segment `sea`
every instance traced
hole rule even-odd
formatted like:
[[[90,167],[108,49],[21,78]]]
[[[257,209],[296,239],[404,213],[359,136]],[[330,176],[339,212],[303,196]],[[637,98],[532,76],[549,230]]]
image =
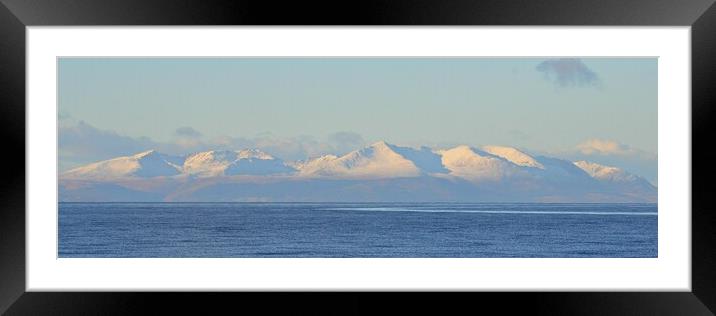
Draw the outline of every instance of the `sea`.
[[[60,203],[58,221],[58,257],[105,258],[396,258],[653,258],[658,256],[657,227],[657,204],[562,204],[540,203]]]

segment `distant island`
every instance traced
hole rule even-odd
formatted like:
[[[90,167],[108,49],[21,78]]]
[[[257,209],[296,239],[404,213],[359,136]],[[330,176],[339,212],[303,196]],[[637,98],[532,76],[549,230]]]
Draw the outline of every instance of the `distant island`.
[[[160,202],[383,202],[480,202],[657,203],[657,188],[641,177],[618,168],[585,161],[572,161],[542,156],[533,156],[517,148],[500,146],[486,146],[479,148],[465,146],[443,149],[401,147],[381,141],[341,156],[327,155],[300,161],[285,161],[256,149],[209,151],[179,156],[168,155],[153,150],[94,163],[67,171],[59,175],[59,200],[66,202]]]

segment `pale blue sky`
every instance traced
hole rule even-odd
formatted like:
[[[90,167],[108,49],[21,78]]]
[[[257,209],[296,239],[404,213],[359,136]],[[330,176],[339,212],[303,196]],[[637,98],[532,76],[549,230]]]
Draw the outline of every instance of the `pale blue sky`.
[[[322,140],[338,132],[358,133],[367,143],[381,139],[396,144],[412,145],[465,144],[471,145],[500,144],[547,152],[567,151],[590,139],[610,140],[641,152],[655,155],[657,150],[657,58],[582,58],[566,62],[539,58],[160,58],[60,58],[59,63],[59,117],[81,121],[95,128],[134,138],[146,137],[156,142],[176,141],[178,128],[189,127],[201,134],[202,139],[229,137],[252,138],[269,133],[277,138],[314,137]]]

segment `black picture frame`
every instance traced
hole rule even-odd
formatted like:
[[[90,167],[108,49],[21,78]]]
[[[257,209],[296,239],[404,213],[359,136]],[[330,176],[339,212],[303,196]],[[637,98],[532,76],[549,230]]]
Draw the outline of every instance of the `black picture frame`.
[[[670,0],[608,0],[604,1],[532,0],[447,1],[441,0],[275,1],[123,0],[0,0],[0,125],[2,129],[5,166],[4,179],[0,185],[0,312],[14,315],[35,314],[130,314],[166,312],[168,308],[185,312],[235,310],[257,307],[267,312],[280,311],[315,313],[355,314],[393,311],[404,312],[415,311],[456,312],[463,308],[474,311],[496,308],[502,312],[520,311],[540,314],[601,315],[621,314],[652,315],[712,315],[716,308],[716,217],[707,200],[714,187],[716,153],[711,152],[716,95],[712,82],[716,82],[716,8],[711,0],[688,1]],[[25,291],[25,126],[25,27],[44,25],[466,25],[608,25],[691,26],[692,114],[692,193],[692,292],[562,293],[445,293],[428,296],[423,293],[415,293],[407,297],[382,293],[280,293],[46,293]]]

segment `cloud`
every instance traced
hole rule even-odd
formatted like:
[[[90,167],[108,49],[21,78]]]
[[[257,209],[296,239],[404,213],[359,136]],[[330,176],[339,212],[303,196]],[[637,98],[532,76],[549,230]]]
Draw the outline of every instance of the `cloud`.
[[[64,171],[82,165],[98,161],[117,157],[130,155],[150,149],[155,149],[161,152],[174,155],[183,155],[196,152],[211,150],[237,150],[251,148],[260,149],[274,156],[287,160],[301,160],[326,154],[342,154],[360,147],[365,144],[363,137],[357,133],[347,132],[341,132],[330,135],[324,139],[309,136],[289,137],[278,137],[268,133],[261,133],[254,137],[235,137],[225,136],[207,139],[198,131],[190,127],[182,127],[176,130],[173,139],[167,142],[157,142],[145,137],[138,138],[121,135],[113,131],[99,129],[83,121],[59,127],[59,156],[60,170]]]
[[[181,127],[175,130],[174,135],[180,137],[196,138],[200,138],[202,135],[201,133],[191,127],[185,126],[186,127]]]
[[[339,132],[329,135],[327,139],[328,144],[331,146],[334,154],[343,154],[364,146],[366,143],[365,139],[359,134],[352,132],[342,131],[344,132]]]
[[[274,156],[287,160],[301,160],[328,154],[335,154],[340,155],[356,149],[364,145],[365,141],[361,135],[351,132],[340,132],[332,134],[324,139],[318,138],[311,136],[283,137],[279,137],[267,132],[263,132],[252,138],[223,136],[206,141],[205,145],[211,148],[233,150],[247,148],[256,148],[266,152]]]
[[[562,87],[566,87],[575,86],[579,87],[588,86],[594,86],[599,84],[600,80],[597,74],[586,66],[580,59],[572,58],[549,59],[537,65],[536,70],[543,73],[547,79]]]
[[[339,132],[329,135],[328,140],[336,144],[347,145],[360,145],[365,142],[362,136],[356,133],[350,132]]]
[[[610,155],[629,156],[636,155],[641,153],[641,151],[624,144],[619,143],[615,141],[610,140],[596,139],[591,139],[577,145],[576,148],[579,152],[585,155]]]
[[[58,142],[60,169],[64,169],[100,160],[102,160],[139,152],[157,147],[157,143],[152,141],[147,138],[134,138],[120,135],[114,132],[98,129],[83,121],[80,121],[70,126],[59,126]]]
[[[175,138],[175,143],[180,147],[186,149],[190,149],[194,148],[199,147],[203,144],[201,139],[203,134],[191,127],[185,126],[186,127],[181,127],[175,130],[174,134]]]

